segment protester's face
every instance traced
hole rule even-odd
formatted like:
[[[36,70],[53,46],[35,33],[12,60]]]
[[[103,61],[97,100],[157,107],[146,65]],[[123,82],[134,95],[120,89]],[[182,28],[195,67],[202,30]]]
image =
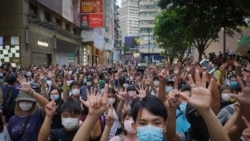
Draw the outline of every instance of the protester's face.
[[[165,126],[164,118],[159,116],[154,115],[147,110],[147,109],[144,108],[140,110],[137,117],[135,125],[136,127],[147,126],[149,125],[161,128],[164,128]]]
[[[33,78],[36,83],[39,79],[39,75],[38,74],[34,74],[33,77]]]
[[[230,94],[231,93],[230,89],[226,89],[222,91],[222,93],[226,93]]]

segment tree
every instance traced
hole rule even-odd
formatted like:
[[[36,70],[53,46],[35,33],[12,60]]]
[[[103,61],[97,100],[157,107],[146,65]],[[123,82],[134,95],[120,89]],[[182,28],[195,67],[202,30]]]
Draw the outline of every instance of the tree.
[[[169,29],[174,31],[180,29],[186,28],[185,31],[187,31],[186,36],[187,41],[195,47],[196,47],[199,53],[199,60],[201,60],[203,52],[207,49],[212,42],[218,40],[218,33],[222,27],[227,31],[235,31],[240,32],[240,26],[245,26],[244,18],[248,15],[241,8],[235,7],[236,3],[235,0],[208,0],[210,1],[205,0],[201,0],[197,1],[193,0],[159,0],[159,6],[163,9],[163,13],[169,10],[175,10],[178,18],[182,18],[182,22],[178,22],[178,26],[175,26],[177,29],[166,27],[169,25],[161,26]],[[179,8],[184,12],[178,12]],[[234,32],[226,32],[232,35]],[[156,34],[160,37],[161,35]],[[240,0],[245,1],[247,0]]]
[[[157,34],[156,39],[159,44],[159,48],[160,47],[165,49],[165,53],[164,53],[170,62],[171,64],[175,56],[176,57],[183,56],[183,55],[190,46],[190,42],[189,44],[188,39],[189,36],[187,36],[189,33],[188,29],[184,26],[183,27],[184,18],[182,13],[185,13],[185,9],[177,9],[173,8],[173,9],[164,10],[160,15],[156,17],[156,21],[154,29],[154,34]]]

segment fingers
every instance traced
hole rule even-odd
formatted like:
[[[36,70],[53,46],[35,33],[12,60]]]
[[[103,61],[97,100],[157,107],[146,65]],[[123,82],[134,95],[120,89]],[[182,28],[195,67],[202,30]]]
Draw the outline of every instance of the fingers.
[[[210,78],[212,79],[209,81],[209,85],[208,88],[211,92],[213,88],[214,84],[215,85],[214,81],[215,83],[214,78]]]
[[[243,122],[248,129],[250,127],[250,123],[248,121],[245,117],[242,117]]]
[[[192,87],[191,88],[195,86],[195,83],[194,82],[191,74],[188,74],[188,79],[190,84],[188,84]]]
[[[200,72],[197,70],[196,69],[195,76],[195,82],[197,86],[202,86],[200,75]]]
[[[180,95],[182,98],[188,102],[189,102],[191,98],[186,94],[181,92]]]
[[[108,93],[109,85],[106,83],[104,87],[104,98],[108,98]]]
[[[203,73],[202,71],[202,75],[201,86],[205,88],[206,88],[207,74],[207,72],[205,70]]]

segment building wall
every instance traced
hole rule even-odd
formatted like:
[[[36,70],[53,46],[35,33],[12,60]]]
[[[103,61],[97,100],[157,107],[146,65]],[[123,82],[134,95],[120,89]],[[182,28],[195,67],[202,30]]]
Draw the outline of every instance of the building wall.
[[[28,66],[32,64],[39,64],[44,63],[48,65],[50,64],[61,63],[65,64],[69,63],[69,60],[72,60],[72,53],[74,54],[73,61],[75,64],[77,59],[76,49],[80,47],[80,38],[79,33],[77,36],[77,26],[64,18],[53,10],[48,8],[36,1],[32,0],[17,1],[13,0],[9,0],[1,3],[0,8],[0,37],[13,36],[19,36],[20,57],[10,58],[8,62],[12,63],[16,63],[17,65]],[[57,46],[56,42],[57,38],[69,44],[65,45]],[[46,21],[45,16],[45,12],[49,13],[51,17],[51,21]],[[31,7],[36,7],[36,13],[31,11]],[[61,22],[59,26],[56,22],[59,18]],[[57,59],[56,55],[61,56],[60,61]],[[67,53],[71,53],[71,57],[67,57]],[[10,50],[13,50],[11,45]],[[59,54],[56,53],[61,51],[61,53]],[[67,50],[69,47],[71,50]],[[5,48],[5,45],[2,47]],[[0,51],[1,53],[1,46]]]
[[[122,44],[124,44],[125,38],[125,36],[138,36],[139,34],[139,13],[138,0],[123,0],[121,4],[121,8],[119,10],[119,23],[121,27],[122,37]]]

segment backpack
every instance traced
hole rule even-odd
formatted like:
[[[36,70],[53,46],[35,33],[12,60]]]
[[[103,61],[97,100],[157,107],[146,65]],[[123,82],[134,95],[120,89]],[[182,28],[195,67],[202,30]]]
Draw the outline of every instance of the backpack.
[[[13,86],[9,86],[5,84],[3,87],[3,105],[2,103],[3,108],[3,112],[5,116],[6,120],[6,122],[7,124],[9,120],[12,115],[14,115],[15,102],[14,93],[14,84]]]

